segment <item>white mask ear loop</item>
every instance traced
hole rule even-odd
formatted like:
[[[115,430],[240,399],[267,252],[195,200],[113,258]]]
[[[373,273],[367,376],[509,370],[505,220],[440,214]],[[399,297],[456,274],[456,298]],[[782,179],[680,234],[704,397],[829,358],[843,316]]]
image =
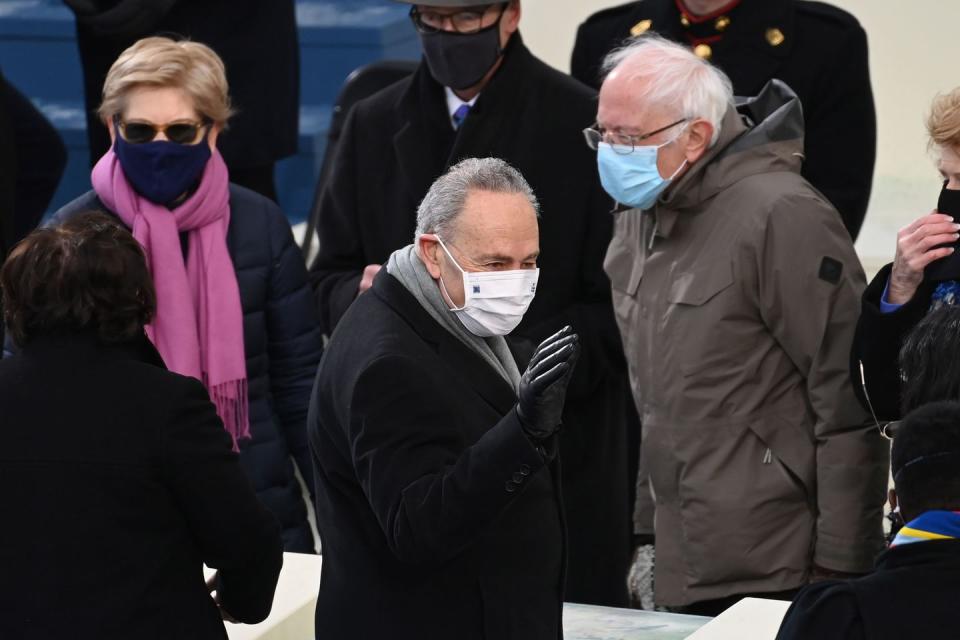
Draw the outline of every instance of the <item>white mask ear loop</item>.
[[[658,150],[675,142],[680,138],[688,126],[684,124],[679,133],[672,139],[662,144],[657,147]],[[687,160],[685,157],[684,160],[681,164],[669,178],[665,178],[667,182],[672,182],[687,164]]]
[[[449,310],[452,312],[461,311],[466,309],[466,283],[465,278],[466,272],[453,257],[438,234],[435,234],[438,242],[451,261],[463,275],[464,279],[464,292],[465,298],[464,305],[459,307],[455,306],[452,299],[447,290],[441,273],[439,280],[442,292],[449,305],[451,305]]]

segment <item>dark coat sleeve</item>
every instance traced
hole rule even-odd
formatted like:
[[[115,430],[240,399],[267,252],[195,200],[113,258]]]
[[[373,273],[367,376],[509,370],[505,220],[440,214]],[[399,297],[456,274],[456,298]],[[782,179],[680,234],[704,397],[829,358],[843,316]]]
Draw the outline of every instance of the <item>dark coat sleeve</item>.
[[[329,335],[352,302],[356,298],[365,263],[357,212],[358,204],[356,197],[359,179],[357,175],[356,132],[356,108],[347,117],[334,159],[333,170],[321,197],[317,230],[319,244],[317,257],[310,270],[310,281],[314,291],[323,331]]]
[[[817,81],[815,99],[808,101],[814,107],[805,111],[804,116],[806,127],[804,177],[824,194],[838,210],[851,237],[856,238],[862,225],[870,197],[876,153],[876,117],[869,72],[867,40],[864,30],[857,25],[846,30],[838,49]]]
[[[796,598],[786,614],[775,640],[865,640],[866,637],[858,604],[852,589],[844,582],[820,582],[806,587]]]
[[[270,210],[271,265],[266,313],[270,383],[272,395],[288,446],[312,495],[314,490],[312,462],[306,430],[306,419],[314,380],[323,349],[323,340],[302,257],[293,239],[290,228],[279,209],[264,199]]]
[[[892,264],[888,264],[874,278],[863,294],[861,313],[855,334],[851,366],[851,376],[861,402],[869,411],[871,404],[878,420],[885,421],[898,420],[901,416],[900,406],[901,388],[899,364],[899,354],[903,341],[912,329],[927,314],[932,294],[932,287],[927,283],[922,284],[912,299],[894,312],[883,314],[880,309],[880,303],[892,270]],[[863,370],[862,379],[860,370],[861,362]]]
[[[420,366],[411,358],[397,355],[377,358],[359,374],[349,399],[346,433],[356,475],[394,555],[403,562],[431,564],[447,561],[475,542],[522,491],[506,492],[504,483],[525,464],[532,476],[543,472],[546,462],[524,434],[513,409],[469,447],[464,445],[462,432],[449,424],[458,414],[457,398],[445,398],[442,391],[446,386],[437,374]]]
[[[279,527],[273,516],[261,505],[240,466],[229,436],[225,431],[202,384],[192,379],[182,377],[178,393],[170,395],[181,399],[170,411],[163,434],[161,447],[164,480],[184,516],[204,563],[220,572],[218,589],[222,607],[237,620],[246,623],[258,623],[269,615],[282,562],[282,547]]]

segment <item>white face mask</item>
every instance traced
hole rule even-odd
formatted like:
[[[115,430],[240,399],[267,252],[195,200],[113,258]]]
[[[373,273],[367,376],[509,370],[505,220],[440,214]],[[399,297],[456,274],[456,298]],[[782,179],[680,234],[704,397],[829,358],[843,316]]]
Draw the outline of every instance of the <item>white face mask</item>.
[[[438,235],[437,240],[452,262],[461,272],[463,277],[465,301],[462,307],[451,308],[465,328],[478,337],[506,336],[519,325],[535,296],[540,272],[539,268],[504,271],[478,272],[467,272],[457,262]],[[444,294],[448,300],[452,303],[441,276],[440,281]]]

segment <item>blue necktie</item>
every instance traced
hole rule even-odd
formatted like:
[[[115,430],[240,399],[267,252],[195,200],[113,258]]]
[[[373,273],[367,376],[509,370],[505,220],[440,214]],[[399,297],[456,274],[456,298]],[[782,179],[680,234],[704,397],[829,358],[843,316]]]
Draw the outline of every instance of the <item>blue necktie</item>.
[[[459,130],[463,123],[467,117],[471,107],[469,104],[464,103],[455,111],[452,117],[454,130]]]

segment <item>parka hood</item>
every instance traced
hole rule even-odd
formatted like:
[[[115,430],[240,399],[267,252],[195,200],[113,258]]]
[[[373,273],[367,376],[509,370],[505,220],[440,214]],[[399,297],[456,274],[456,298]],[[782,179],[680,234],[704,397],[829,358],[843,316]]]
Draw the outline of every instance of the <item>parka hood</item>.
[[[670,209],[680,210],[697,205],[745,177],[759,174],[788,171],[799,173],[803,159],[804,123],[801,104],[795,93],[782,81],[774,79],[769,82],[756,97],[737,98],[735,106],[730,106],[722,121],[720,137],[717,142],[676,184],[661,200],[660,204]]]

